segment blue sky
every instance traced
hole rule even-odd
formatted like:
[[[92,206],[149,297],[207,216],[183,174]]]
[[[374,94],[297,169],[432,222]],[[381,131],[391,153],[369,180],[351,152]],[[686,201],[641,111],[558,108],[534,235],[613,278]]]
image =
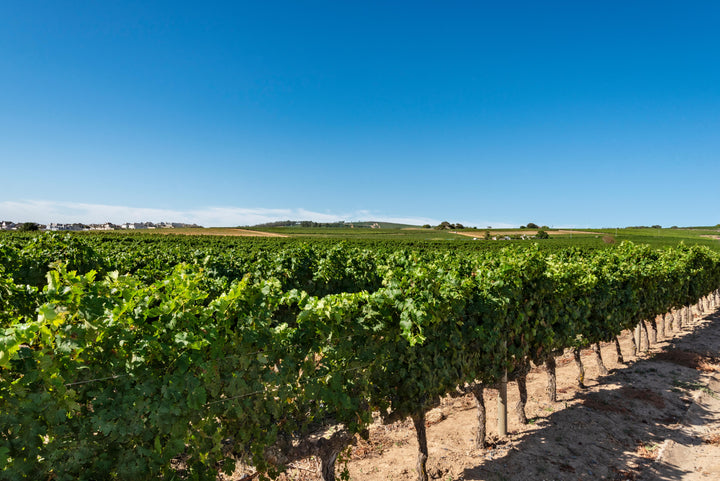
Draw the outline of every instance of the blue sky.
[[[178,1],[9,1],[0,3],[0,220],[51,222],[191,221],[206,225],[244,225],[279,219],[347,220],[393,220],[418,223],[448,221],[480,226],[516,226],[530,222],[554,226],[709,225],[720,223],[716,182],[720,177],[720,6],[712,1],[495,2],[475,1],[352,2],[322,1],[184,2]]]

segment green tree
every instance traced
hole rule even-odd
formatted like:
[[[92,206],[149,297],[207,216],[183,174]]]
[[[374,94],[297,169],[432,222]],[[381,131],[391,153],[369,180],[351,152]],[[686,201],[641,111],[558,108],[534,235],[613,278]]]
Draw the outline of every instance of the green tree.
[[[32,222],[24,222],[17,227],[17,230],[26,232],[29,231],[38,231],[39,229],[39,224]]]

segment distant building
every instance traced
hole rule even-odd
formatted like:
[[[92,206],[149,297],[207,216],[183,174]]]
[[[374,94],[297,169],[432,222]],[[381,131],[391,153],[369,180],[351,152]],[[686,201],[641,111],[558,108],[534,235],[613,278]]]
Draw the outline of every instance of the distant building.
[[[76,231],[89,230],[89,228],[83,224],[77,223],[70,224],[56,223],[51,223],[46,226],[46,230],[53,231]]]
[[[90,230],[99,230],[106,231],[115,230],[120,228],[120,226],[114,224],[109,222],[107,222],[103,224],[91,224],[89,227]]]
[[[44,225],[38,224],[40,230],[55,231],[107,231],[123,229],[128,230],[153,229],[168,229],[186,227],[191,227],[200,228],[201,226],[194,224],[163,222],[156,223],[150,222],[127,222],[118,225],[108,221],[102,224],[62,223],[55,222]],[[20,224],[9,221],[0,221],[0,230],[17,230]]]
[[[145,229],[146,227],[144,223],[128,223],[130,222],[123,224],[120,226],[122,230],[123,229],[135,230],[140,229]]]

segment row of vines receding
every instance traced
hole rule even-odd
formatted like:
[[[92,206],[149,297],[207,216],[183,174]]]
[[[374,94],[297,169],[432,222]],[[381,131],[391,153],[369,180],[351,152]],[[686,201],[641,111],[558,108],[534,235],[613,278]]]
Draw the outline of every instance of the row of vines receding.
[[[160,253],[145,245],[93,244],[74,237],[17,238],[0,245],[0,472],[3,479],[215,479],[218,472],[232,473],[238,461],[251,466],[262,476],[274,477],[294,460],[313,454],[321,458],[324,479],[334,479],[336,457],[358,435],[364,435],[376,412],[387,422],[412,417],[420,438],[419,477],[424,480],[424,414],[444,396],[462,391],[481,395],[482,387],[496,385],[504,374],[523,381],[530,362],[553,364],[552,357],[566,348],[577,350],[609,341],[643,321],[695,302],[720,287],[720,256],[704,247],[682,247],[659,251],[626,243],[606,250],[563,250],[548,252],[532,249],[479,252],[403,248],[294,244],[240,251],[213,246]]]

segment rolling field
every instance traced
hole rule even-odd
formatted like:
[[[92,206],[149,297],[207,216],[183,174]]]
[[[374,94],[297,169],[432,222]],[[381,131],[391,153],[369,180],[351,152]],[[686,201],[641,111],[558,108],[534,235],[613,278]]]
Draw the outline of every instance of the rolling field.
[[[177,229],[169,234],[244,236],[273,236],[300,239],[355,240],[409,241],[450,242],[464,243],[471,242],[477,243],[478,247],[485,246],[489,243],[516,244],[538,243],[545,247],[566,247],[571,246],[594,247],[604,247],[624,241],[646,244],[656,247],[678,246],[681,242],[687,245],[704,245],[720,251],[720,229],[712,227],[674,228],[654,229],[650,228],[558,229],[547,229],[550,238],[545,240],[523,240],[514,238],[522,235],[533,236],[538,232],[534,229],[479,229],[441,230],[417,228],[388,228],[374,229],[364,228],[276,227],[264,229],[211,228],[207,229]],[[499,239],[495,241],[483,239],[486,232]],[[510,236],[511,240],[499,240],[506,236]]]
[[[529,238],[538,232],[534,229],[481,229],[439,230],[416,227],[394,227],[374,229],[368,228],[289,227],[255,228],[211,227],[207,228],[187,228],[126,231],[96,231],[71,233],[80,236],[98,236],[109,240],[123,238],[139,240],[156,236],[171,237],[176,236],[188,239],[197,238],[199,242],[210,242],[212,237],[232,238],[234,242],[259,244],[267,242],[274,243],[314,242],[329,243],[341,241],[362,244],[368,246],[378,242],[383,244],[420,245],[428,247],[452,248],[456,247],[470,250],[497,249],[508,245],[525,246],[536,244],[543,249],[574,247],[591,248],[607,248],[625,241],[662,248],[676,246],[680,244],[706,246],[714,250],[720,250],[720,229],[715,227],[667,228],[660,229],[644,228],[562,229],[548,229],[549,239],[521,239],[522,234]],[[35,235],[0,231],[0,241],[4,236],[23,235]],[[486,231],[490,234],[491,240],[485,240]]]

